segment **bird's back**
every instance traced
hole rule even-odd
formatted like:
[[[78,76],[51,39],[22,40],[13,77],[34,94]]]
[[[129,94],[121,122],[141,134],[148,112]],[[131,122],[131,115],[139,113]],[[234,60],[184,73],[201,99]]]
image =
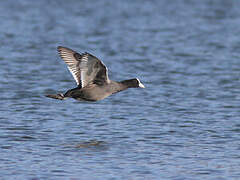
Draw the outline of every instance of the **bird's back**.
[[[71,97],[78,100],[96,101],[101,100],[115,93],[123,90],[125,89],[127,89],[120,84],[120,83],[113,81],[110,82],[110,83],[102,85],[92,84],[80,89],[78,88],[70,90],[69,92],[64,95],[70,97]]]

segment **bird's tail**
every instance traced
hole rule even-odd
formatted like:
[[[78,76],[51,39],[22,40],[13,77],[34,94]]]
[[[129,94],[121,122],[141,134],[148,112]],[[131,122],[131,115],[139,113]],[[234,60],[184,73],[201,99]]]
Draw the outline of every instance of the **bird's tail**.
[[[61,100],[64,100],[65,98],[63,94],[50,94],[48,95],[44,95],[47,97]]]

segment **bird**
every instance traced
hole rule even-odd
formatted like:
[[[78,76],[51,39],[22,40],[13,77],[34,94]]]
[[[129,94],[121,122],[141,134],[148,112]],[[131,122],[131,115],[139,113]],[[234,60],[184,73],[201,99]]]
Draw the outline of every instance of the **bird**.
[[[52,94],[44,95],[47,97],[62,100],[69,98],[72,98],[81,101],[96,101],[101,100],[111,95],[129,88],[145,88],[138,78],[131,79],[125,80],[119,82],[115,81],[109,79],[108,74],[108,70],[104,63],[96,57],[91,54],[87,52],[83,53],[79,53],[69,48],[61,46],[58,46],[58,52],[60,56],[67,65],[68,68],[71,73],[77,84],[77,87],[66,91],[65,93],[56,94]]]

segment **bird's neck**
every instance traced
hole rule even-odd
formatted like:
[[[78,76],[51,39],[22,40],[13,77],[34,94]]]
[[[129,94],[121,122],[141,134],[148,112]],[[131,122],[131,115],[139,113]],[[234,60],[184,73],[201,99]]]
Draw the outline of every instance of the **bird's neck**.
[[[122,82],[117,82],[113,81],[109,84],[111,84],[110,87],[111,90],[109,90],[114,92],[112,93],[116,93],[124,90],[128,88],[129,87],[125,84],[122,84]]]

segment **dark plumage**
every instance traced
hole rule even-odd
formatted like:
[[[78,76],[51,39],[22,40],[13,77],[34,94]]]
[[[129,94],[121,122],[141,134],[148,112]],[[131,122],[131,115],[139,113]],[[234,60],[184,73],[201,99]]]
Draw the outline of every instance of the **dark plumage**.
[[[48,97],[62,100],[70,97],[76,99],[76,100],[93,101],[101,100],[113,94],[124,90],[128,88],[140,88],[138,87],[144,88],[144,85],[137,78],[123,81],[119,82],[109,80],[107,67],[97,58],[89,53],[86,52],[82,54],[80,54],[68,48],[59,46],[58,49],[60,56],[65,62],[68,66],[68,68],[72,74],[78,86],[76,88],[68,90],[65,94],[45,95]]]

